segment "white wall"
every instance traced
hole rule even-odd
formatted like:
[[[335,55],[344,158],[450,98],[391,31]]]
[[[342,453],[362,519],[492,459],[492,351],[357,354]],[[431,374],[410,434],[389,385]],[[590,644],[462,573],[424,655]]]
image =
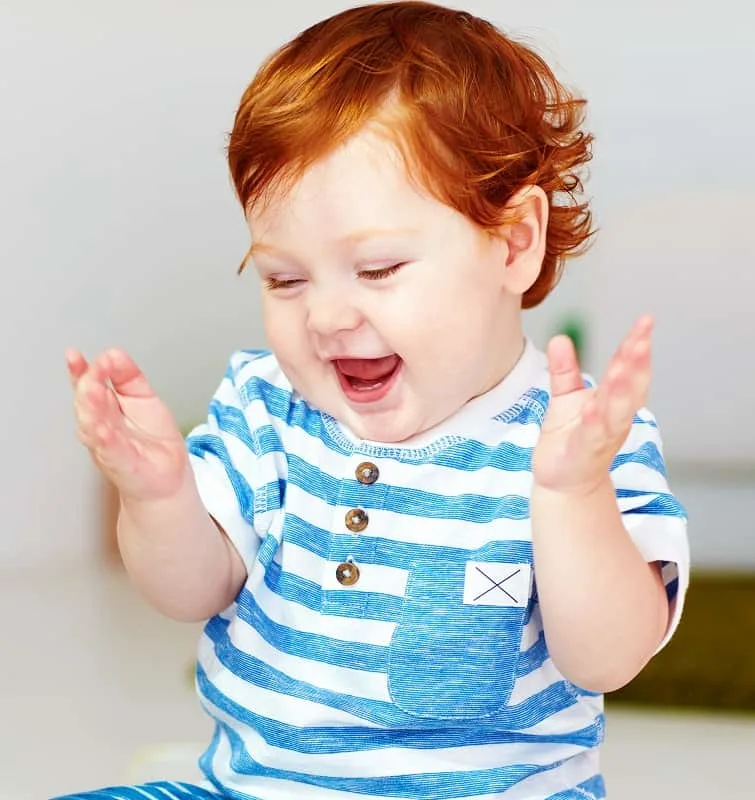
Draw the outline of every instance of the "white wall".
[[[91,557],[97,542],[95,481],[87,456],[75,441],[62,351],[69,343],[91,354],[112,343],[129,348],[183,421],[202,413],[231,348],[263,344],[253,280],[235,277],[235,269],[248,241],[230,187],[222,153],[237,101],[263,55],[306,25],[351,3],[236,0],[135,0],[103,3],[96,0],[0,0],[0,258],[3,302],[0,323],[2,446],[0,568]],[[467,7],[536,42],[565,78],[583,88],[591,100],[591,123],[598,136],[590,184],[603,232],[599,247],[570,273],[548,307],[531,315],[532,334],[542,341],[561,312],[578,306],[587,310],[593,336],[589,367],[598,370],[632,316],[647,309],[660,312],[655,399],[671,458],[753,459],[755,439],[751,417],[755,396],[750,344],[755,327],[751,314],[753,177],[750,137],[755,114],[746,81],[755,71],[755,20],[743,3],[634,3],[623,6],[595,1],[519,3],[481,0]],[[701,552],[726,563],[755,563],[745,519],[736,534],[692,527]],[[699,518],[709,519],[719,500],[710,500]],[[690,426],[699,418],[707,424],[701,436]],[[665,214],[672,220],[672,233],[664,234]],[[653,283],[650,295],[635,288]]]

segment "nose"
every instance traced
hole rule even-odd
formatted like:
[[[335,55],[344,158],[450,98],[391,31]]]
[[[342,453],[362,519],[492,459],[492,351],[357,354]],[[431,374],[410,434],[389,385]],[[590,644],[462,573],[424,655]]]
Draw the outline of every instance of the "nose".
[[[339,333],[355,330],[360,326],[364,316],[353,301],[349,292],[340,287],[339,290],[326,290],[322,288],[308,292],[307,327],[314,334],[326,337],[331,337]]]

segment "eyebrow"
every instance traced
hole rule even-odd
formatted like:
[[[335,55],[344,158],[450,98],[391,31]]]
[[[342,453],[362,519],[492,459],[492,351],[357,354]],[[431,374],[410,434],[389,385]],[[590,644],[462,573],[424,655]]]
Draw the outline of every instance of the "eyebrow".
[[[367,240],[415,235],[421,232],[417,229],[411,228],[397,228],[393,229],[371,228],[357,230],[342,237],[338,241],[340,245],[348,247],[353,247]],[[247,258],[253,257],[255,253],[262,252],[273,254],[286,255],[284,251],[274,246],[258,241],[260,242],[253,242],[247,254]]]

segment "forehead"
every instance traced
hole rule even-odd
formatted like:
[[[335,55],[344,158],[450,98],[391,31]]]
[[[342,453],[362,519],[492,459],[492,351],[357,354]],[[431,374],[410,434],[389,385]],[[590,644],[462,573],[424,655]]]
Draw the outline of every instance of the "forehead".
[[[344,238],[356,231],[374,228],[422,228],[454,215],[453,210],[439,202],[410,179],[401,155],[388,138],[366,128],[330,154],[307,169],[300,179],[286,190],[271,195],[265,205],[251,208],[248,218],[254,242],[283,239],[330,236]]]

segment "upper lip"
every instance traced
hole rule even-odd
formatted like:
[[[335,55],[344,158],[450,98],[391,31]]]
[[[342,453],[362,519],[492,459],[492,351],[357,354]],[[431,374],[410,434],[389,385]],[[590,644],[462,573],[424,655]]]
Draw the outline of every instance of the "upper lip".
[[[368,355],[346,354],[331,356],[327,359],[332,362],[342,360],[376,360],[384,358],[388,358],[395,355],[394,353],[387,353],[389,354],[377,355]]]

